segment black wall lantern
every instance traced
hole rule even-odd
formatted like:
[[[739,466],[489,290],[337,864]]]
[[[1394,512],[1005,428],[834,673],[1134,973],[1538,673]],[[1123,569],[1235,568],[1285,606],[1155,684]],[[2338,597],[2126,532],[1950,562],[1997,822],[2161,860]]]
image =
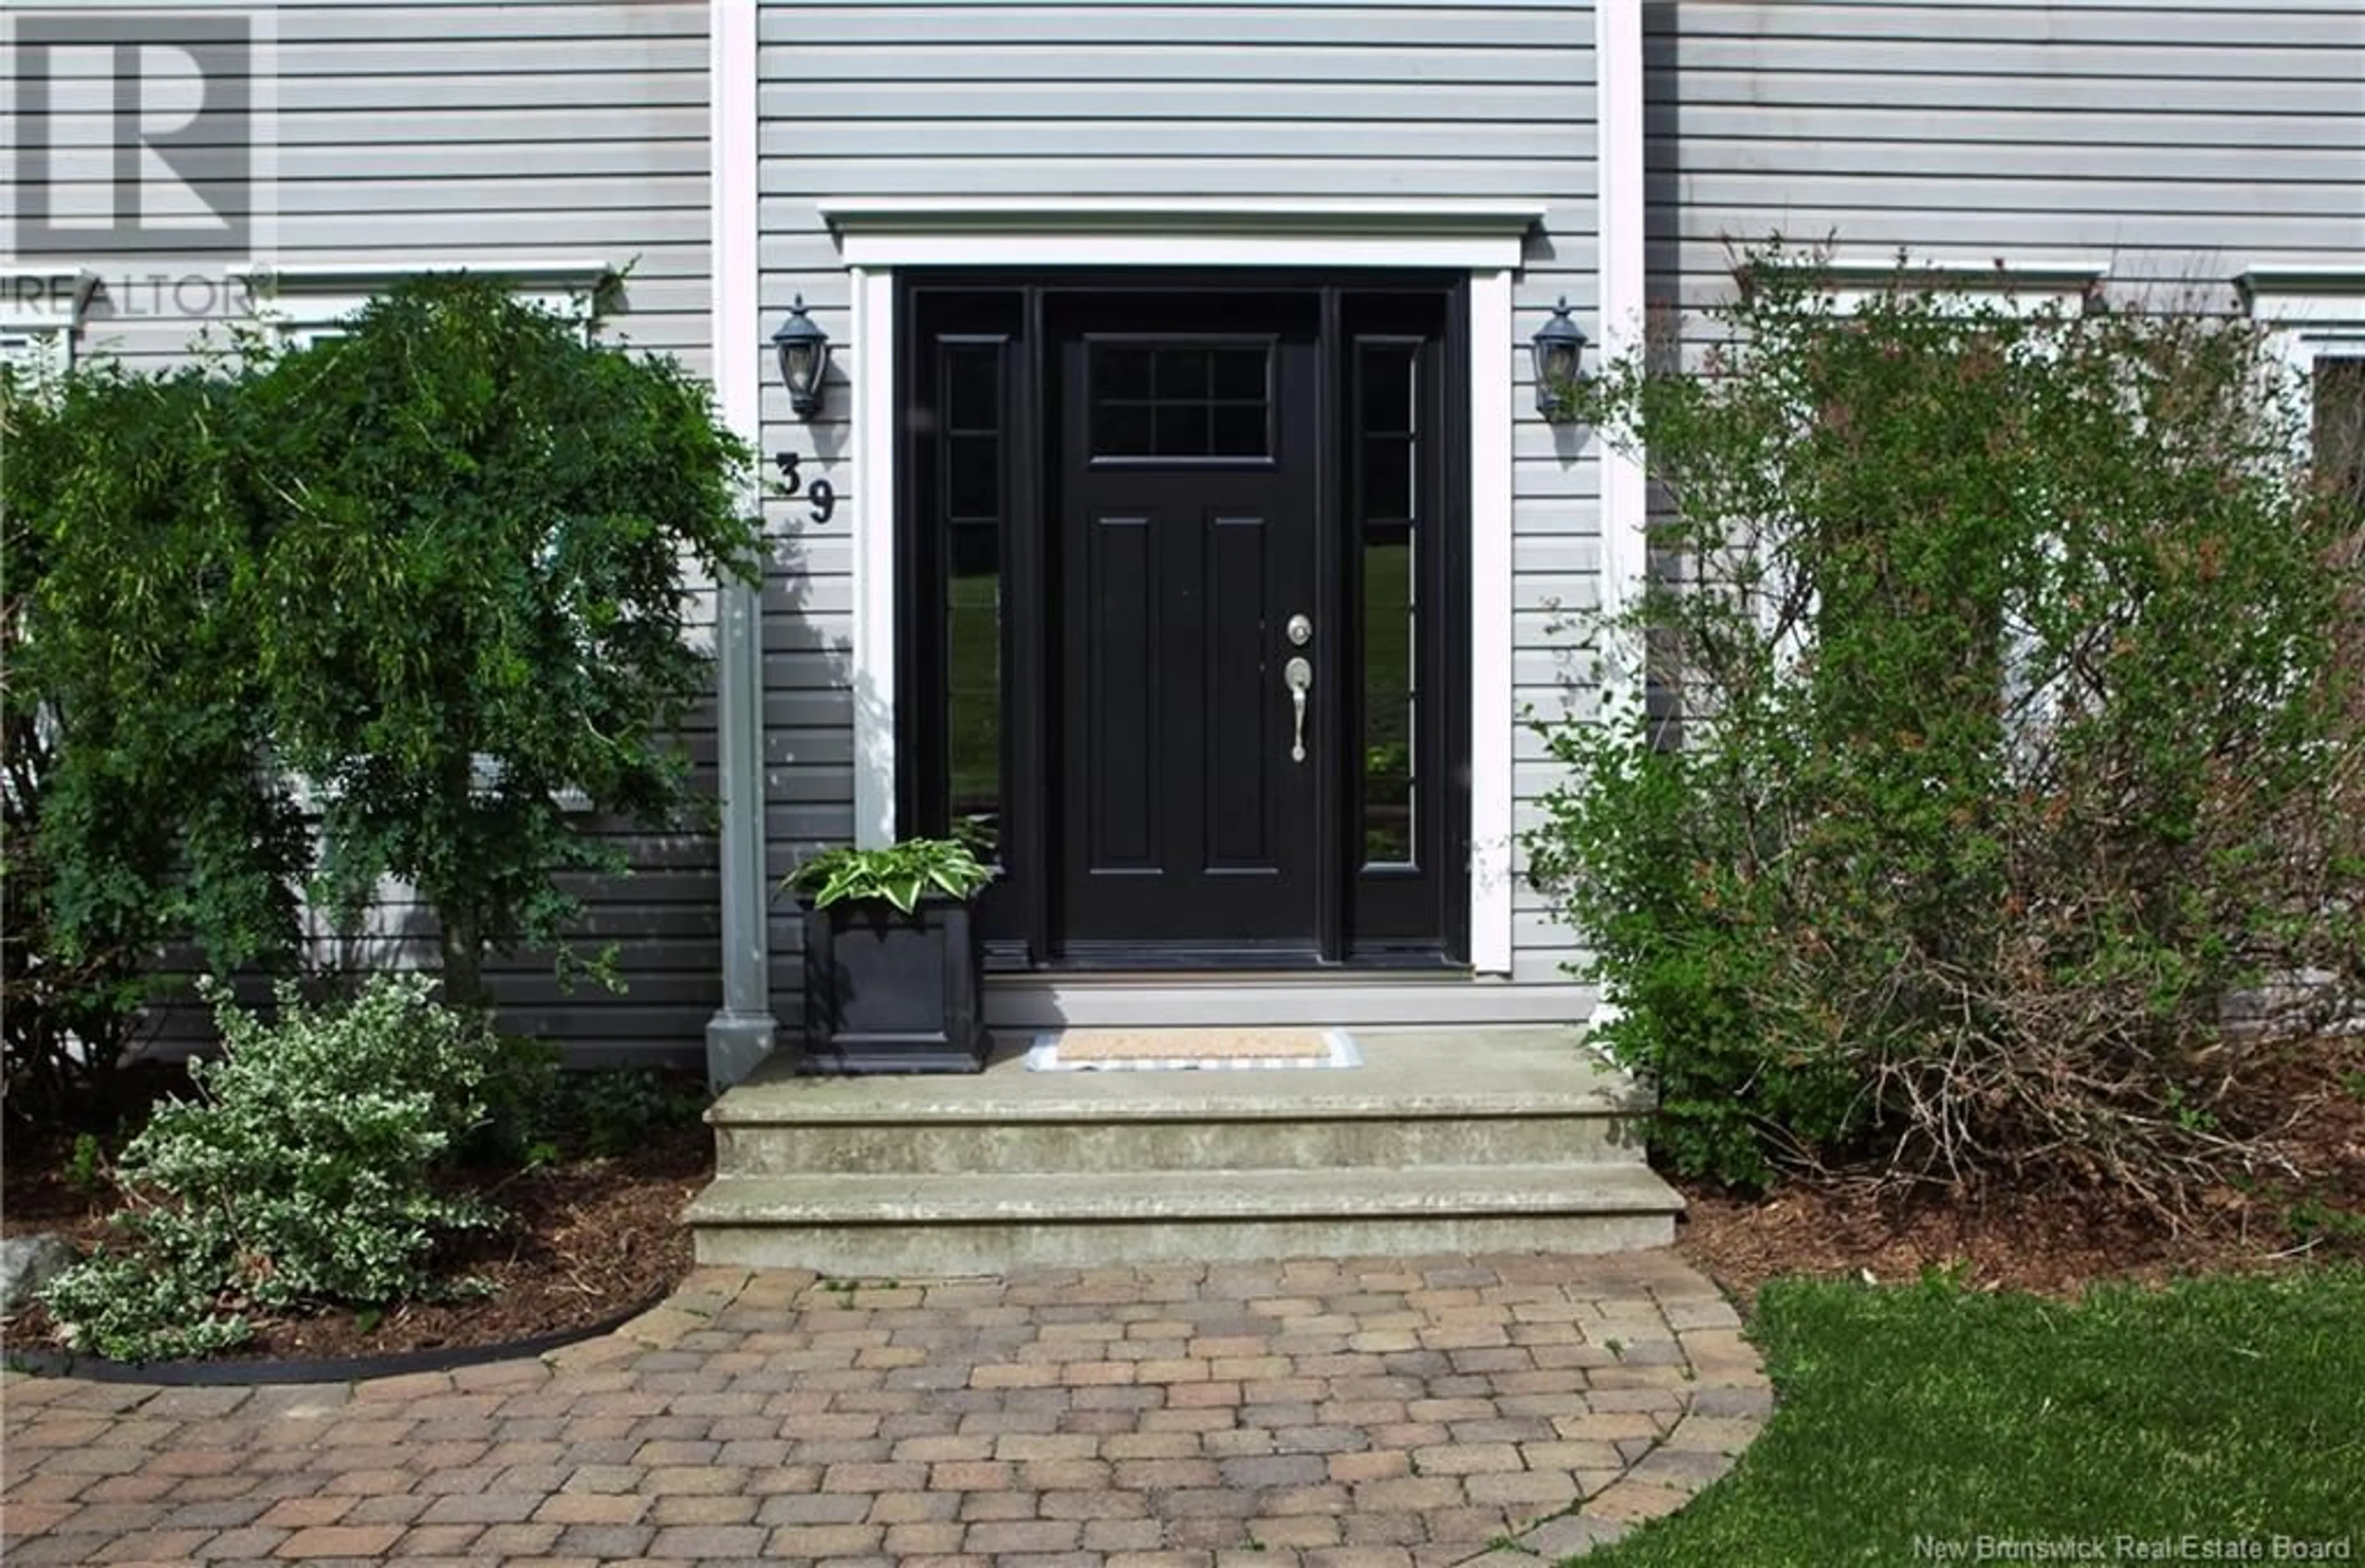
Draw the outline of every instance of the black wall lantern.
[[[794,300],[789,317],[772,336],[782,379],[788,392],[792,411],[799,420],[809,420],[821,410],[824,383],[830,361],[829,341],[824,330],[811,320],[801,294]]]
[[[1547,422],[1561,423],[1571,418],[1586,339],[1570,316],[1567,300],[1563,296],[1549,319],[1534,333],[1531,343],[1537,409]]]

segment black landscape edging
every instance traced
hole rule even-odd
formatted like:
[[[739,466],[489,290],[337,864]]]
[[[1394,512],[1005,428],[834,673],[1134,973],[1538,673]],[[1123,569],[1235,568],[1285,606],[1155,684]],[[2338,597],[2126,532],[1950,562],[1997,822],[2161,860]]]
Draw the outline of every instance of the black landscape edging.
[[[310,1361],[185,1361],[138,1363],[62,1351],[9,1349],[4,1360],[8,1367],[43,1376],[69,1377],[104,1383],[183,1387],[333,1383],[456,1369],[505,1360],[532,1358],[612,1332],[668,1299],[670,1289],[633,1307],[588,1325],[501,1343]]]

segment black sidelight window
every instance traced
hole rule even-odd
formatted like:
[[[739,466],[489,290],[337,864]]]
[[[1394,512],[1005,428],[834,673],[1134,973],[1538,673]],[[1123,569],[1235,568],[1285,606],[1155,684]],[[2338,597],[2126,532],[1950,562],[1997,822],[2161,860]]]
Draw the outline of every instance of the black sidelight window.
[[[956,341],[940,343],[938,371],[943,436],[937,445],[946,579],[944,624],[947,823],[991,845],[999,843],[1003,764],[1002,557],[1007,489],[1003,343]]]
[[[1420,576],[1420,342],[1366,339],[1355,344],[1353,377],[1358,413],[1354,433],[1360,484],[1356,523],[1362,557],[1362,856],[1365,868],[1417,865],[1417,823]]]
[[[1467,587],[1463,526],[1448,475],[1461,460],[1449,411],[1460,406],[1448,380],[1452,323],[1438,296],[1376,290],[1344,292],[1339,306],[1339,377],[1341,576],[1354,633],[1349,683],[1340,843],[1351,875],[1346,953],[1352,961],[1402,963],[1453,948],[1463,930],[1466,820],[1457,776],[1468,711],[1466,671],[1451,651],[1465,645]]]

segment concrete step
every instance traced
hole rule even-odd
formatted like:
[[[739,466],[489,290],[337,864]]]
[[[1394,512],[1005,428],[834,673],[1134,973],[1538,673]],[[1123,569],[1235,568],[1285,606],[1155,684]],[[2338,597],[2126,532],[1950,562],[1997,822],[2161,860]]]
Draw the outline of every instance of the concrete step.
[[[1645,1167],[1640,1139],[1650,1100],[1562,1026],[1355,1030],[1363,1064],[1348,1070],[1035,1072],[1024,1066],[1025,1036],[1007,1039],[982,1073],[936,1076],[801,1077],[791,1059],[768,1063],[708,1113],[718,1137],[718,1177],[688,1213],[701,1262],[812,1268],[845,1276],[998,1272],[1018,1266],[1495,1250],[1609,1250],[1666,1244],[1682,1201]]]
[[[1640,1118],[1623,1114],[1525,1114],[1432,1115],[1224,1115],[1086,1119],[1033,1114],[990,1122],[954,1118],[933,1123],[829,1121],[773,1125],[723,1124],[717,1126],[717,1170],[730,1176],[796,1175],[829,1171],[849,1174],[985,1174],[1126,1170],[1188,1173],[1209,1169],[1415,1169],[1429,1167],[1612,1162],[1632,1157],[1642,1135]]]
[[[722,1174],[1195,1171],[1209,1169],[1417,1168],[1637,1161],[1649,1098],[1590,1056],[1563,1029],[1357,1034],[1365,1065],[1345,1071],[1297,1070],[1043,1073],[1026,1070],[1017,1047],[1006,1049],[979,1076],[879,1078],[802,1078],[787,1063],[768,1063],[712,1110]]]
[[[810,1268],[846,1277],[996,1273],[1018,1267],[1256,1259],[1296,1255],[1384,1255],[1469,1251],[1605,1251],[1667,1245],[1683,1200],[1640,1163],[1431,1166],[1418,1170],[1205,1169],[1180,1184],[1170,1171],[1047,1172],[990,1175],[840,1174],[719,1177],[689,1209],[701,1263]]]

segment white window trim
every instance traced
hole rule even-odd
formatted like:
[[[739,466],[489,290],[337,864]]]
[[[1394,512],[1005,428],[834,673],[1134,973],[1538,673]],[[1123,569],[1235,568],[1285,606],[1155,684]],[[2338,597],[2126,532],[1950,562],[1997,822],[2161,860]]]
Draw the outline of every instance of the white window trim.
[[[402,279],[424,274],[463,271],[508,280],[515,297],[579,327],[588,339],[600,290],[617,272],[605,259],[490,255],[451,259],[429,258],[364,262],[282,262],[231,267],[228,275],[245,289],[251,310],[290,345],[298,347],[342,335],[344,322]]]
[[[1512,283],[1529,232],[1544,216],[1540,203],[1355,201],[839,198],[820,207],[851,275],[854,618],[851,655],[855,706],[855,823],[857,843],[869,847],[894,841],[896,762],[893,726],[895,606],[895,280],[897,268],[947,265],[1221,268],[1282,266],[1329,269],[1429,267],[1469,274],[1470,804],[1472,854],[1468,874],[1472,968],[1481,974],[1508,974],[1513,956],[1513,424]]]
[[[0,267],[0,363],[11,363],[44,375],[62,374],[72,366],[78,325],[100,280],[95,274],[78,267]]]
[[[2030,317],[2055,304],[2089,304],[2110,271],[2108,262],[2090,259],[2037,260],[2005,257],[1984,260],[1901,257],[1896,254],[1844,253],[1821,259],[1799,258],[1794,269],[1821,282],[1839,313],[1853,314],[1900,280],[1925,288],[1940,297],[1998,307],[2015,316]]]
[[[2312,418],[2315,364],[2325,357],[2365,357],[2365,267],[2263,263],[2250,268],[2237,277],[2236,286],[2253,319],[2267,327],[2272,351],[2293,376],[2302,411]],[[2309,440],[2303,426],[2300,439]]]

